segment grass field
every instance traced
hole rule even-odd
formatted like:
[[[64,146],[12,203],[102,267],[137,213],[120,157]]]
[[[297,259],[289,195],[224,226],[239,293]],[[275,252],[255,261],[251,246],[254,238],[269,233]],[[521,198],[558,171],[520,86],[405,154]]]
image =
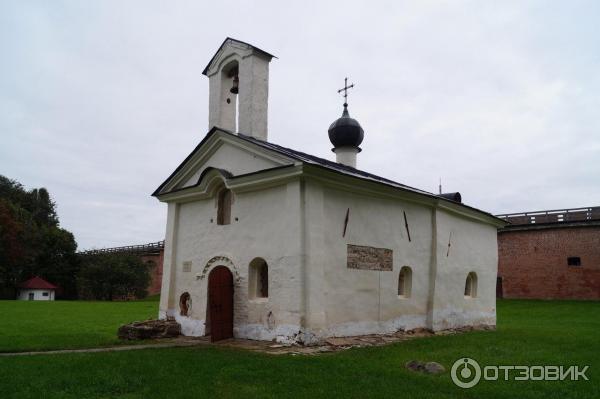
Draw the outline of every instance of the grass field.
[[[79,354],[9,358],[0,358],[0,398],[285,398],[289,397],[322,398],[338,397],[349,398],[455,398],[597,398],[600,394],[600,302],[500,301],[498,305],[498,330],[441,336],[414,340],[376,348],[353,349],[342,352],[315,356],[269,355],[211,347],[159,349],[112,353]],[[403,364],[412,359],[440,362],[449,370],[454,361],[465,356],[475,359],[483,365],[589,365],[588,381],[481,381],[475,388],[464,390],[452,384],[449,372],[439,375],[426,375],[406,370]],[[114,308],[131,306],[141,312],[137,304],[117,303]]]
[[[156,318],[158,311],[158,302],[154,296],[150,300],[123,302],[60,301],[45,302],[39,301],[0,301],[0,352],[9,352],[71,348],[83,348],[112,345],[120,343],[116,336],[117,327],[127,322],[152,318]]]

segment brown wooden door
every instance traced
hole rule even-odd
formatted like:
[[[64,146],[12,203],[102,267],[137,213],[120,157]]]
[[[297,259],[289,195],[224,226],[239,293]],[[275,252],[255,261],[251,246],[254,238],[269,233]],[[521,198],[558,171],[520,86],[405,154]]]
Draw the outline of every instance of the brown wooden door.
[[[210,333],[212,342],[221,340],[233,337],[233,277],[229,269],[223,266],[218,266],[210,272],[208,281],[209,287],[208,291],[209,299],[210,325]]]

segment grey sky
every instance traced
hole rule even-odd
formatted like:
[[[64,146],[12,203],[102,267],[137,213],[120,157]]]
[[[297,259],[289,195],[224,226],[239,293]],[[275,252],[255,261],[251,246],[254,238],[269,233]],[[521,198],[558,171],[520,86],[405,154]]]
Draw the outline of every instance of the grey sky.
[[[27,187],[47,186],[57,203],[62,226],[74,232],[81,249],[158,241],[164,237],[166,206],[149,196],[207,133],[208,80],[200,73],[226,36],[244,40],[278,56],[270,65],[269,141],[334,160],[327,136],[328,125],[342,113],[342,100],[336,92],[347,75],[356,85],[349,97],[351,115],[360,121],[366,133],[358,168],[434,192],[441,176],[445,191],[461,191],[465,203],[493,213],[550,208],[600,205],[600,2],[557,1],[449,2],[296,2],[70,1],[0,1],[0,173],[23,183]]]

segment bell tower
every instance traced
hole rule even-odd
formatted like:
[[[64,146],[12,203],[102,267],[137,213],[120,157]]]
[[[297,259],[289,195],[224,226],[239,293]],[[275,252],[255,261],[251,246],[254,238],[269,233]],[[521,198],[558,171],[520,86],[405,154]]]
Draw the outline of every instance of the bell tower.
[[[269,64],[274,56],[247,43],[228,37],[223,43],[207,65],[203,72],[209,79],[209,129],[215,126],[237,133],[242,133],[266,141],[268,137],[268,86]]]

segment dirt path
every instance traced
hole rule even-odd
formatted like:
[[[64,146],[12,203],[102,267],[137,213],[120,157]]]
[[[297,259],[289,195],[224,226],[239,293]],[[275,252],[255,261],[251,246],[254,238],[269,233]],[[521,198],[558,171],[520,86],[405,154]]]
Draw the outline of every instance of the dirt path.
[[[76,349],[53,350],[43,351],[14,352],[4,353],[0,353],[0,357],[30,356],[39,355],[52,355],[59,354],[82,353],[109,352],[137,350],[147,349],[162,348],[185,347],[203,345],[207,343],[199,340],[197,341],[186,341],[176,342],[160,343],[131,345],[124,345],[107,347]]]
[[[211,343],[209,337],[181,337],[162,343],[156,342],[147,344],[127,345],[82,349],[71,349],[59,350],[0,353],[0,357],[46,355],[77,353],[89,353],[122,351],[199,346],[203,345],[208,346],[224,347],[247,350],[275,355],[311,355],[360,347],[385,345],[413,339],[441,335],[454,334],[477,329],[489,330],[491,328],[465,328],[437,332],[433,333],[423,329],[417,329],[406,332],[398,332],[393,334],[379,335],[367,335],[363,336],[326,339],[322,345],[312,346],[304,346],[274,343],[269,341],[256,341],[244,339],[228,339],[217,342]]]

